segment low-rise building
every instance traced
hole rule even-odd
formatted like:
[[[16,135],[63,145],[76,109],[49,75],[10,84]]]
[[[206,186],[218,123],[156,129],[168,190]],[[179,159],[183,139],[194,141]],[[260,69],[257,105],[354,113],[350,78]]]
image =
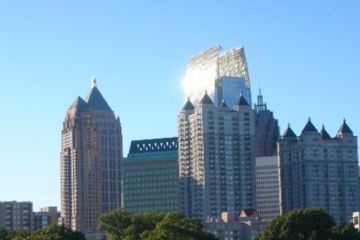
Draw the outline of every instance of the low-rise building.
[[[255,210],[247,209],[248,210],[243,210],[239,213],[229,212],[222,212],[220,217],[215,219],[213,218],[209,218],[202,223],[206,232],[214,234],[218,239],[223,240],[249,240],[254,239],[260,232],[261,222],[259,216]]]
[[[60,214],[57,210],[57,207],[44,207],[46,208],[41,208],[40,212],[34,212],[33,215],[33,230],[35,231],[46,227],[50,225],[56,225],[60,216]]]
[[[4,202],[0,202],[0,228],[4,228],[10,231],[22,230],[30,232],[32,231],[32,222],[33,206],[32,202],[23,202],[9,201]]]

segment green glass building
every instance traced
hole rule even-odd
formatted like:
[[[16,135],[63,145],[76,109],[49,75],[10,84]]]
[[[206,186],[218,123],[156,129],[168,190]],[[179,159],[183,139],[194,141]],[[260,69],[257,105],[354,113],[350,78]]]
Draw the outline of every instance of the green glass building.
[[[151,211],[164,212],[171,212],[179,210],[178,193],[178,148],[177,138],[167,138],[132,141],[129,152],[128,157],[123,160],[123,207],[133,212]]]

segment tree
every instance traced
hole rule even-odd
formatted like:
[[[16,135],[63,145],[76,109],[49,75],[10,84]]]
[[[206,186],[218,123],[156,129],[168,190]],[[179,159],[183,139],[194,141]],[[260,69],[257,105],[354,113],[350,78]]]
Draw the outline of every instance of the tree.
[[[146,231],[141,235],[141,239],[146,240],[206,240],[210,240],[217,239],[213,235],[202,231],[202,224],[198,220],[194,219],[187,218],[182,215],[178,213],[169,213],[157,224],[155,229],[152,232]]]
[[[12,233],[4,228],[0,228],[0,240],[11,240],[13,236],[12,237]]]
[[[360,240],[360,234],[358,230],[354,228],[355,227],[351,224],[347,224],[347,225],[340,226],[336,228],[333,229],[332,238],[330,239],[335,240]]]
[[[65,226],[52,225],[37,231],[27,238],[25,239],[28,240],[86,240],[84,234],[78,231],[74,231],[71,229],[65,227]]]
[[[133,214],[125,209],[119,209],[101,215],[99,219],[99,225],[100,229],[106,232],[109,240],[168,240],[184,240],[188,239],[197,240],[210,240],[215,239],[213,235],[203,232],[201,223],[198,220],[186,218],[182,215],[177,213],[162,214],[154,212],[146,212]]]
[[[326,240],[331,239],[332,234],[332,230],[335,225],[335,223],[331,216],[327,214],[324,210],[320,209],[302,209],[298,210],[295,210],[284,215],[278,217],[274,219],[256,239],[257,240],[315,240]]]

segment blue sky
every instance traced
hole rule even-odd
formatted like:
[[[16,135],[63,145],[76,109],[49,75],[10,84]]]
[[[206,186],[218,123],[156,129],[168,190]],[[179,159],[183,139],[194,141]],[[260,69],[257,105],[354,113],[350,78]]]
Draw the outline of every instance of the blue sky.
[[[323,123],[333,137],[344,117],[356,135],[360,132],[359,94],[360,44],[360,3],[356,1],[177,1],[72,1],[14,1],[0,2],[0,80],[1,86],[0,151],[0,200],[28,200],[34,202],[35,209],[49,205],[60,205],[60,132],[66,109],[78,95],[85,97],[90,89],[91,76],[96,75],[99,88],[116,114],[120,116],[123,129],[124,147],[124,156],[127,156],[130,140],[138,139],[176,136],[177,115],[183,104],[182,80],[188,58],[218,43],[225,49],[241,46],[245,46],[254,98],[260,85],[268,106],[279,120],[282,132],[289,121],[295,132],[299,134],[309,116],[318,129]]]

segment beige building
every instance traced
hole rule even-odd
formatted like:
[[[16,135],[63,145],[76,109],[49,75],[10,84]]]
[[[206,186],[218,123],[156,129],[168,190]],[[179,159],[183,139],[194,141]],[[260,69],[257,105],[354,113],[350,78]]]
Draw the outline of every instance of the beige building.
[[[254,239],[260,232],[261,224],[259,216],[256,211],[252,210],[242,210],[239,212],[222,212],[219,218],[210,218],[202,222],[205,231],[213,234],[220,240],[250,240]]]
[[[209,217],[217,217],[224,211],[236,212],[242,209],[256,209],[255,186],[255,160],[254,137],[255,133],[254,124],[254,112],[242,95],[236,105],[228,107],[224,101],[219,107],[214,104],[206,92],[200,102],[194,106],[189,99],[178,116],[179,169],[180,193],[180,209],[185,215],[203,220]]]
[[[97,221],[100,214],[109,210],[119,208],[121,204],[121,172],[122,150],[122,137],[120,121],[118,117],[116,118],[113,112],[97,88],[95,79],[94,78],[92,88],[85,101],[80,97],[77,98],[67,111],[63,124],[61,154],[61,220],[68,227],[85,232],[91,232],[96,229]]]
[[[327,211],[335,220],[337,224],[348,223],[352,217],[352,213],[358,209],[358,166],[357,137],[353,133],[345,121],[343,123],[334,138],[330,137],[324,127],[319,132],[309,119],[299,137],[294,133],[289,126],[280,140],[278,147],[280,176],[280,204],[282,213],[286,213],[294,209],[303,208],[321,208]]]
[[[261,220],[265,225],[272,221],[276,216],[280,215],[280,207],[279,184],[278,161],[277,156],[270,156],[266,157],[256,157],[256,182],[257,204],[257,211],[260,216]]]

